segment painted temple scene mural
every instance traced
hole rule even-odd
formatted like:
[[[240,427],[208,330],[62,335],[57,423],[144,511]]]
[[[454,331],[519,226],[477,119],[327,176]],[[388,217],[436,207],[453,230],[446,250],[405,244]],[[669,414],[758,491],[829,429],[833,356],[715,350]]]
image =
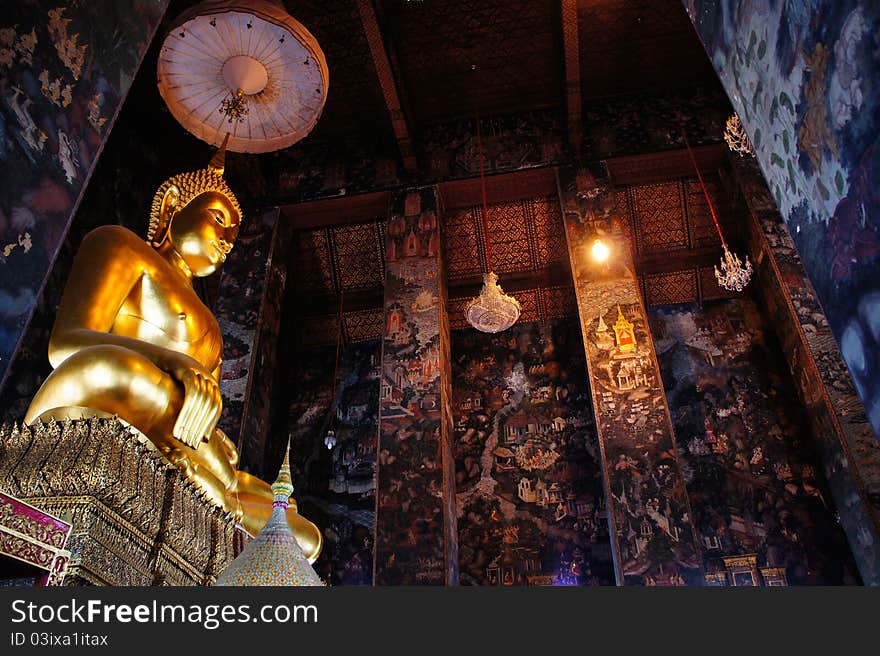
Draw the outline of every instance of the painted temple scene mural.
[[[767,567],[783,571],[788,585],[838,585],[855,583],[859,578],[845,539],[839,527],[809,429],[800,412],[792,411],[796,391],[783,362],[778,358],[778,343],[753,300],[745,298],[710,303],[701,308],[691,305],[653,308],[650,317],[665,387],[680,446],[687,485],[701,541],[708,581],[713,581],[727,569],[724,558],[752,556],[755,573]]]
[[[452,344],[456,479],[461,584],[483,585],[610,585],[614,581],[598,447],[595,436],[581,342],[575,322],[570,318],[545,323],[521,323],[499,335],[486,335],[470,330],[454,330]]]
[[[305,515],[320,517],[324,535],[324,549],[315,566],[315,571],[332,585],[368,585],[372,583],[377,443],[376,426],[379,404],[379,371],[380,343],[376,340],[346,345],[341,352],[335,399],[331,398],[333,391],[332,370],[327,367],[335,358],[334,346],[315,346],[303,350],[295,372],[291,372],[291,383],[298,380],[296,396],[290,400],[287,410],[292,448],[291,465],[299,493],[297,500]],[[332,425],[337,441],[333,450],[328,450],[324,442],[328,430]]]
[[[0,586],[404,586],[530,588],[551,587],[880,586],[880,113],[880,4],[871,0],[423,0],[131,0],[109,3],[33,0],[3,3],[0,28]]]

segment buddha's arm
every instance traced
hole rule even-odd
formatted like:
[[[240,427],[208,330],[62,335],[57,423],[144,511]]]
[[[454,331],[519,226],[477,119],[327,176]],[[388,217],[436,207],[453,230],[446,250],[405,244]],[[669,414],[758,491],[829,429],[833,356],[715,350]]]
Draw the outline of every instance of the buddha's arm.
[[[55,368],[71,355],[91,346],[114,345],[139,353],[184,386],[184,400],[176,419],[173,436],[194,448],[209,437],[219,419],[222,402],[216,380],[210,372],[198,362],[184,353],[142,340],[110,332],[120,308],[136,283],[153,266],[147,252],[148,246],[128,230],[115,226],[104,226],[93,231],[84,239],[73,264],[58,311],[49,346],[49,360]]]

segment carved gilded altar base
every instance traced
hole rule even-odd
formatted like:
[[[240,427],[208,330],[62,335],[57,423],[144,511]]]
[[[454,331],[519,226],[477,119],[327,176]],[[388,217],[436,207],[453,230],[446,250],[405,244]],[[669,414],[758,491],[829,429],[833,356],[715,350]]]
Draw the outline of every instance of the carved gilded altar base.
[[[71,553],[64,585],[210,585],[234,556],[236,540],[240,540],[233,517],[216,506],[180,471],[144,443],[130,429],[116,419],[91,419],[28,426],[0,425],[0,489],[72,525],[65,548]]]

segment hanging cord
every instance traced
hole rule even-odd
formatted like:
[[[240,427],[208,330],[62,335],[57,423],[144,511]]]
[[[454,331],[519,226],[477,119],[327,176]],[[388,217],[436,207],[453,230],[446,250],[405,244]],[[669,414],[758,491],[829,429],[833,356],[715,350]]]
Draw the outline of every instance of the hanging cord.
[[[726,249],[727,245],[722,234],[719,222],[712,202],[702,177],[694,154],[686,135],[683,125],[679,119],[679,128],[695,170],[703,193],[705,197],[710,210],[710,213],[714,223],[723,247]]]
[[[330,428],[332,429],[335,423],[336,389],[339,365],[340,351],[340,347],[342,338],[343,316],[343,305],[344,289],[340,289],[340,295],[338,311],[338,327],[336,343],[336,349],[334,371],[332,385]]]
[[[492,271],[491,260],[491,251],[488,220],[488,216],[487,195],[484,168],[484,156],[482,144],[481,134],[480,115],[477,109],[476,114],[477,139],[480,167],[481,193],[482,195],[483,227],[485,239],[485,245],[487,273]]]

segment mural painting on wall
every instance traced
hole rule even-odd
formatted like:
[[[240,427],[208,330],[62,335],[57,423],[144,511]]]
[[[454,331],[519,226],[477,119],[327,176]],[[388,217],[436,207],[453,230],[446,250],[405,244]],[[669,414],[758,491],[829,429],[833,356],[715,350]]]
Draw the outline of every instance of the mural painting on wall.
[[[604,442],[608,483],[613,500],[612,509],[622,573],[629,583],[651,585],[657,583],[679,585],[699,583],[700,567],[692,533],[691,518],[663,398],[639,301],[626,303],[638,291],[627,283],[614,291],[605,288],[604,293],[622,301],[610,307],[597,305],[587,309],[586,333],[593,372],[591,381]]]
[[[399,199],[387,228],[384,338],[381,385],[377,517],[376,584],[445,584],[452,547],[448,542],[451,529],[443,492],[449,483],[445,471],[446,428],[443,423],[445,391],[441,371],[449,357],[442,350],[448,347],[448,326],[444,321],[445,301],[441,300],[440,233],[436,215],[437,201],[433,188],[407,194]]]
[[[319,198],[347,195],[397,186],[400,182],[401,168],[398,152],[390,151],[388,145],[378,141],[352,139],[347,141],[343,150],[325,143],[307,141],[261,159],[262,168],[261,177],[270,181],[269,188],[274,189],[274,201],[297,202]]]
[[[877,538],[880,503],[880,448],[827,321],[801,263],[793,243],[777,210],[752,213],[751,238],[758,254],[756,276],[768,319],[786,355],[788,368],[809,421],[828,485],[836,505],[841,527],[845,532],[864,584],[874,584],[880,576],[880,548]]]
[[[223,410],[219,425],[235,443],[239,443],[242,415],[260,314],[273,231],[271,227],[277,212],[271,211],[261,219],[244,220],[235,245],[221,271],[217,299],[214,312],[223,333],[224,345],[220,390],[223,397]]]
[[[863,405],[855,392],[853,384],[833,337],[830,333],[827,320],[804,273],[790,236],[775,213],[761,219],[760,226],[782,275],[786,290],[776,285],[767,284],[769,309],[772,316],[780,318],[779,325],[787,353],[792,353],[789,370],[800,373],[799,385],[805,402],[811,407],[818,405],[821,399],[821,383],[815,379],[814,368],[801,363],[809,356],[800,344],[800,335],[791,320],[785,321],[785,300],[783,294],[787,290],[798,319],[818,368],[818,372],[834,406],[844,420],[843,430],[849,435],[849,447],[862,453],[860,473],[876,512],[880,510],[880,460],[877,456],[880,448],[867,421]],[[762,266],[758,274],[765,274]]]
[[[668,117],[675,113],[681,115],[694,144],[720,143],[728,109],[723,93],[695,88],[689,94],[639,95],[590,103],[585,115],[584,157],[595,158],[628,155],[682,147],[678,130]],[[343,151],[318,142],[305,142],[260,160],[261,176],[251,175],[244,178],[274,180],[275,201],[295,202],[396,187],[407,181],[396,151],[389,151],[386,143],[367,140],[350,140]],[[569,158],[563,115],[559,111],[542,110],[481,118],[486,173],[498,173],[560,164]],[[479,176],[479,161],[474,118],[424,125],[421,141],[423,148],[420,182],[433,182]]]
[[[485,169],[486,173],[509,171],[561,162],[564,158],[564,122],[559,112],[543,111],[522,113],[481,118],[481,125]],[[423,141],[427,164],[427,176],[430,181],[479,176],[480,168],[479,151],[476,136],[475,118],[426,126]]]
[[[165,8],[168,0],[143,0],[133,3],[102,5],[86,2],[70,8],[67,3],[40,1],[29,3],[6,3],[0,25],[0,161],[4,171],[0,191],[0,379],[6,371],[13,351],[36,303],[36,297],[69,225],[72,211],[116,113]]]
[[[320,576],[332,585],[371,585],[373,577],[373,552],[375,505],[375,478],[379,397],[379,365],[381,354],[381,341],[373,340],[345,345],[340,352],[339,374],[336,385],[336,409],[332,422],[338,442],[332,450],[326,449],[324,438],[331,422],[332,369],[326,365],[335,359],[335,346],[321,346],[300,349],[296,355],[297,366],[288,386],[294,395],[289,404],[289,431],[292,441],[292,465],[296,499],[301,512],[323,529],[324,548],[314,567]]]
[[[880,169],[880,87],[873,83],[880,61],[875,35],[880,27],[880,6],[869,0],[833,0],[760,2],[685,0],[685,5],[756,150],[758,160],[834,332],[876,434],[880,436],[880,197],[876,192]]]
[[[689,503],[677,454],[675,440],[637,280],[630,255],[631,250],[614,211],[615,196],[598,167],[594,171],[561,169],[558,180],[585,352],[598,433],[602,449],[606,491],[618,583],[626,585],[701,585],[704,578]],[[596,233],[599,229],[614,256],[599,264],[587,254]]]
[[[802,415],[794,386],[779,355],[779,349],[753,300],[743,298],[708,303],[701,309],[695,305],[655,307],[651,311],[652,332],[676,432],[688,491],[702,545],[707,582],[729,568],[731,557],[754,557],[756,567],[778,568],[784,585],[839,585],[860,582],[846,539],[838,524],[811,433]]]
[[[582,347],[576,319],[562,319],[549,322],[518,324],[503,333],[491,335],[468,329],[452,332],[454,443],[461,583],[477,585],[614,585],[614,579],[598,441],[592,416]]]

